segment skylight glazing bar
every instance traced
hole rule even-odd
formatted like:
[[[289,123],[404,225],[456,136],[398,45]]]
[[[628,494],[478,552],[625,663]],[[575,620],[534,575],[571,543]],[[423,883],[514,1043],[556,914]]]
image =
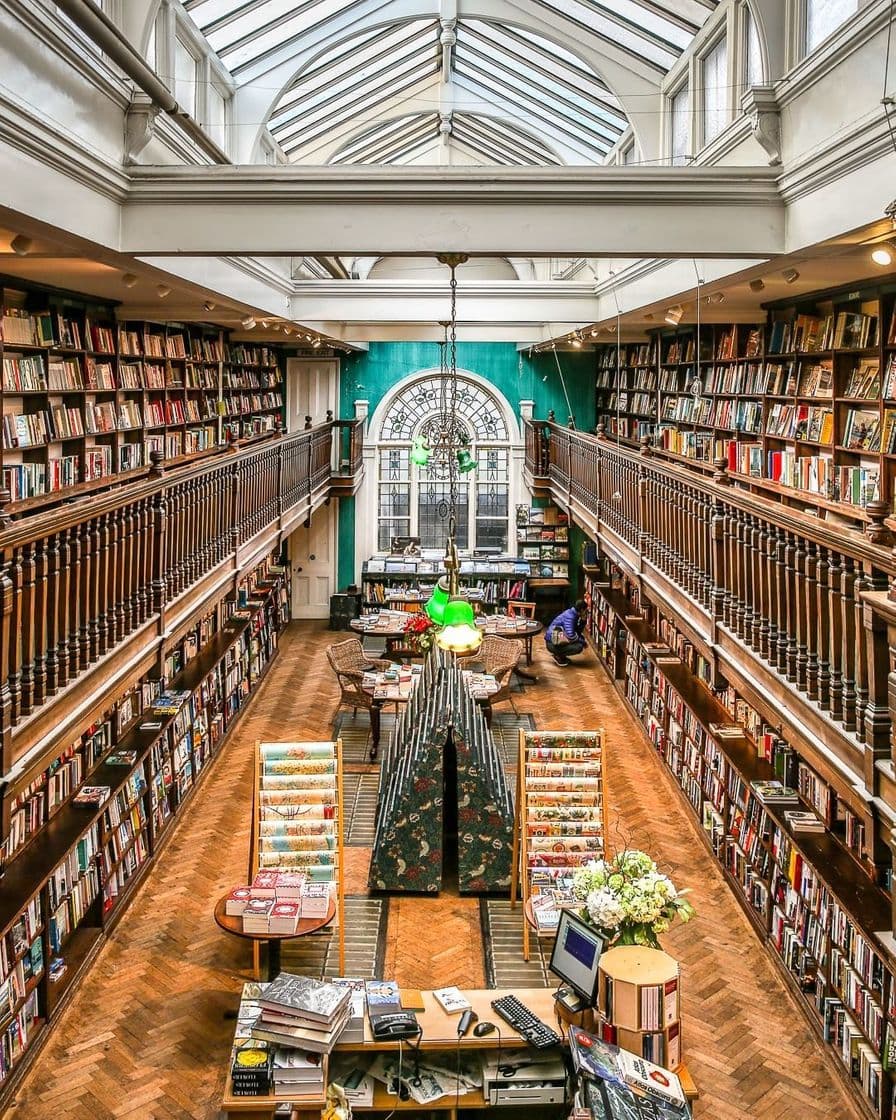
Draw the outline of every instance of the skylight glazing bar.
[[[516,145],[533,157],[534,161],[558,164],[563,163],[550,148],[522,129],[513,128],[502,121],[490,117],[465,114],[454,114],[454,122],[459,120],[466,126],[479,129],[484,133],[492,136],[495,141],[510,145]]]
[[[381,129],[370,130],[359,145],[353,145],[342,150],[333,157],[331,163],[374,163],[387,162],[399,155],[410,145],[416,147],[424,136],[433,141],[437,136],[437,119],[434,114],[426,114],[400,121],[401,127],[398,131],[391,130],[390,136],[384,136]]]
[[[492,122],[485,118],[474,117],[465,115],[455,115],[453,135],[463,136],[467,135],[477,142],[490,145],[494,148],[513,155],[514,159],[524,165],[557,165],[561,162],[552,153],[538,146],[522,134],[508,136],[498,132],[491,127]]]

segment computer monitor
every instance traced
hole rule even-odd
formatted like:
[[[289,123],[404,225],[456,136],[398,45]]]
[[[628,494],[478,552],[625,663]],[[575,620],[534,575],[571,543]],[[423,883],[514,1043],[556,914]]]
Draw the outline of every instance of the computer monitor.
[[[564,1000],[567,1005],[578,1003],[580,1007],[594,1007],[598,984],[598,964],[606,942],[596,930],[567,908],[561,911],[549,966],[550,971],[571,988],[578,1000]],[[562,998],[562,988],[557,998]]]

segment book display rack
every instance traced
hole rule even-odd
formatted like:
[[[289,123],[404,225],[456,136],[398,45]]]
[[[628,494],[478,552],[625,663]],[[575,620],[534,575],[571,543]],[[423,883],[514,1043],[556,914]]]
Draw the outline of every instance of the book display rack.
[[[445,826],[455,809],[444,809],[446,802],[456,802],[458,883],[461,893],[506,889],[510,885],[513,809],[500,756],[481,710],[465,685],[461,669],[453,655],[434,647],[424,663],[419,684],[402,710],[382,764],[374,844],[369,877],[370,889],[437,892],[441,888]]]
[[[15,504],[114,475],[148,467],[152,451],[170,460],[210,451],[223,443],[273,432],[283,414],[282,373],[276,348],[227,342],[223,331],[207,326],[115,321],[111,307],[80,305],[59,296],[4,289],[0,322],[0,352],[2,356],[2,478]]]
[[[516,904],[518,885],[523,904],[523,932],[524,960],[530,960],[530,915],[538,936],[554,936],[561,907],[570,896],[572,876],[579,865],[604,856],[607,831],[606,806],[604,788],[604,738],[602,729],[591,731],[520,732],[516,804],[512,857],[511,906]]]
[[[596,1008],[601,1022],[600,1034],[605,1041],[638,1055],[653,1063],[674,1071],[680,1067],[682,1059],[681,1036],[680,972],[678,962],[660,950],[638,946],[621,946],[604,951],[599,962],[598,987]]]
[[[569,556],[568,515],[554,505],[539,507],[518,504],[516,511],[517,546],[521,557],[532,565],[532,573],[538,578],[569,579]]]
[[[266,560],[257,586],[271,582],[262,602],[238,611],[235,597],[221,601],[162,653],[157,671],[130,685],[97,722],[48,764],[44,759],[12,775],[2,798],[4,874],[0,890],[0,1098],[5,1099],[102,944],[106,934],[118,920],[171,831],[171,822],[186,804],[266,666],[251,667],[251,635],[265,625],[258,617],[277,617],[270,604],[279,602],[281,574]]]
[[[335,903],[339,943],[339,973],[343,974],[345,963],[342,742],[338,739],[333,742],[294,742],[260,743],[256,745],[253,808],[253,835],[250,858],[250,883],[259,871],[295,871],[303,873],[312,884],[324,884]]]
[[[760,713],[723,680],[715,681],[715,695],[695,671],[700,662],[680,644],[681,636],[650,602],[626,598],[627,581],[589,583],[589,594],[604,598],[625,638],[624,680],[617,682],[628,703],[665,762],[703,828],[705,838],[751,922],[816,1030],[834,1048],[866,1114],[889,1119],[894,1091],[885,1056],[896,1031],[896,975],[887,947],[874,932],[890,929],[890,896],[876,883],[889,878],[877,872],[865,847],[865,820],[861,809],[808,765]]]
[[[708,462],[723,459],[730,473],[766,483],[765,491],[802,498],[810,505],[838,508],[852,518],[869,501],[882,499],[891,509],[896,498],[896,303],[886,288],[835,290],[802,297],[798,302],[769,304],[767,325],[709,324],[701,327],[698,357],[695,326],[657,333],[648,343],[622,345],[618,379],[616,346],[597,347],[598,418],[609,434],[628,441],[651,435],[656,447],[670,455]]]

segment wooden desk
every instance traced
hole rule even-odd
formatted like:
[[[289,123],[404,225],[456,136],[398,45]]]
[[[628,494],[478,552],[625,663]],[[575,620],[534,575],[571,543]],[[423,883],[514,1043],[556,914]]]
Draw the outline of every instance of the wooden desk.
[[[525,1040],[492,1010],[490,1001],[506,994],[514,994],[542,1020],[563,1035],[566,1027],[556,1016],[553,989],[483,989],[464,992],[481,1021],[494,1022],[499,1030],[478,1038],[471,1031],[459,1042],[462,1052],[507,1050],[526,1046]],[[425,1010],[416,1012],[423,1034],[420,1044],[421,1051],[447,1051],[454,1054],[458,1046],[457,1032],[458,1015],[446,1015],[429,991],[423,991]],[[446,1120],[456,1120],[455,1098],[452,1093],[423,1107],[413,1100],[403,1101],[387,1092],[384,1085],[377,1083],[372,1106],[353,1105],[353,1112],[386,1111],[430,1113],[437,1112],[445,1115]],[[233,1097],[231,1080],[228,1074],[222,1106],[225,1118],[232,1116],[241,1120],[271,1120],[277,1106],[291,1097]],[[333,1053],[371,1054],[376,1051],[398,1049],[398,1041],[374,1041],[368,1021],[365,1017],[365,1042],[337,1043]],[[319,1120],[322,1101],[316,1098],[294,1099],[293,1120]],[[460,1098],[460,1110],[492,1108],[480,1091],[468,1093]],[[678,1074],[689,1100],[696,1099],[697,1091],[685,1067],[680,1067]],[[564,1110],[558,1105],[558,1116]]]
[[[336,905],[334,899],[330,897],[327,915],[322,918],[314,918],[300,919],[296,932],[287,934],[257,933],[245,932],[242,927],[242,916],[226,915],[226,903],[228,895],[224,895],[215,905],[214,918],[219,927],[229,933],[253,942],[260,942],[264,941],[268,943],[268,980],[274,979],[281,970],[281,942],[301,937],[318,931],[330,923],[336,915]]]

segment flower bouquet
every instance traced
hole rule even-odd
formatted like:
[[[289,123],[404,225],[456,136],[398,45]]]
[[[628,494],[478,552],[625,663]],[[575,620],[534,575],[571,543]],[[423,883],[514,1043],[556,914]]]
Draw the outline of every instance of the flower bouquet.
[[[427,653],[432,647],[435,637],[436,631],[434,623],[426,614],[421,612],[410,616],[404,626],[404,632],[407,637],[409,647]]]
[[[622,850],[610,858],[590,861],[578,869],[573,875],[573,895],[582,902],[581,917],[599,930],[609,943],[616,945],[642,945],[659,949],[658,936],[666,931],[677,917],[686,923],[694,914],[694,909],[683,896],[687,891],[679,892],[668,877],[660,872],[654,860],[645,853],[637,850]]]

